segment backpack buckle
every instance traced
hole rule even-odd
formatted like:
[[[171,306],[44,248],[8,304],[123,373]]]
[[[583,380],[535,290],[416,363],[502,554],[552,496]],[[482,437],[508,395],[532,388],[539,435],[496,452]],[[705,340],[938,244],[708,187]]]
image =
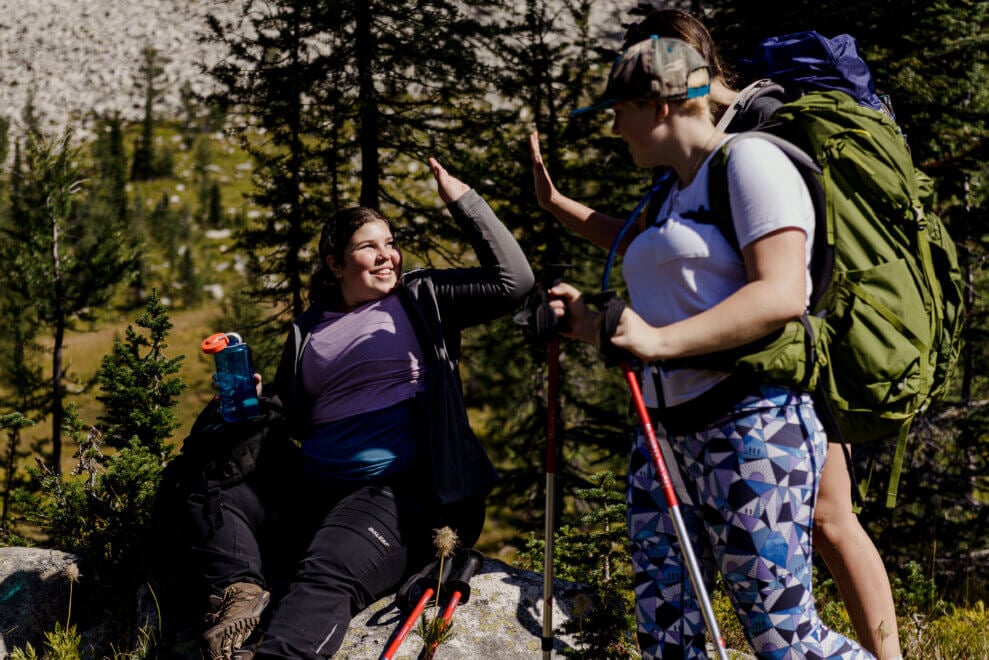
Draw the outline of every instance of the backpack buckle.
[[[922,206],[914,205],[912,208],[915,222],[919,229],[923,230],[927,228],[927,222],[926,215]]]

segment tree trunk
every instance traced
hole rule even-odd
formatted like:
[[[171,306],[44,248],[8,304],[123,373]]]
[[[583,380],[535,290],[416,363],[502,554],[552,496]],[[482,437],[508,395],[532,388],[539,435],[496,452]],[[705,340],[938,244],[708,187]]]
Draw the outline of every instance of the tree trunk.
[[[61,276],[61,265],[59,249],[59,226],[56,218],[52,216],[52,251],[54,306],[53,326],[55,330],[52,357],[52,467],[56,474],[61,475],[61,429],[64,415],[62,377],[62,351],[66,324],[64,287]]]
[[[17,454],[20,443],[20,430],[16,428],[11,428],[8,434],[8,452],[5,458],[4,464],[5,474],[5,482],[3,491],[2,504],[3,510],[0,516],[0,524],[6,523],[9,518],[9,512],[11,492],[14,484]]]
[[[300,253],[307,241],[303,231],[302,206],[304,202],[301,190],[304,157],[303,150],[301,117],[303,105],[301,90],[302,63],[300,56],[300,31],[301,11],[297,10],[293,14],[291,52],[293,80],[290,84],[294,102],[289,105],[290,115],[286,119],[290,126],[290,167],[292,174],[290,196],[291,202],[286,259],[286,273],[292,297],[292,312],[294,317],[300,315],[304,309],[303,286]]]
[[[360,109],[359,128],[359,140],[361,155],[361,182],[360,205],[376,209],[379,207],[379,192],[380,165],[378,159],[379,142],[378,137],[378,102],[373,73],[374,41],[372,30],[372,9],[367,1],[356,3],[355,30],[354,36],[356,47],[358,75],[358,105]]]
[[[963,342],[961,361],[962,374],[961,393],[961,401],[964,406],[970,404],[973,396],[972,392],[975,367],[975,349],[974,342]],[[965,308],[971,315],[976,299],[975,269],[973,265],[973,259],[966,255],[963,259],[965,274]],[[964,233],[967,239],[971,239],[975,232],[975,220],[971,204],[969,179],[967,175],[964,183],[965,203],[965,212]]]

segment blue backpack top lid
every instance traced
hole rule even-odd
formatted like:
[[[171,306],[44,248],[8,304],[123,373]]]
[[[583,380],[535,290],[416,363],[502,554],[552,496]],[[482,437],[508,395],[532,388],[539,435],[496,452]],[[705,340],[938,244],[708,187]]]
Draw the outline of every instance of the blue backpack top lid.
[[[846,33],[828,39],[815,31],[803,31],[766,39],[761,42],[754,56],[741,59],[740,64],[744,73],[753,78],[770,78],[788,88],[794,87],[809,90],[828,89],[842,91],[851,95],[862,105],[878,110],[882,110],[882,105],[876,93],[874,80],[867,65],[857,52],[855,39]]]

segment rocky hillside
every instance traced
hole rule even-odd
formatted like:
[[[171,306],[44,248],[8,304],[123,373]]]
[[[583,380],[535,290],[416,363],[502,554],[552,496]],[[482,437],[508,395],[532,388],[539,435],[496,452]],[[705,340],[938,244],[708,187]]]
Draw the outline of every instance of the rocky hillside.
[[[11,121],[14,133],[22,127],[21,118],[28,99],[33,95],[35,112],[46,132],[56,133],[68,123],[78,130],[78,121],[119,112],[125,120],[139,120],[143,115],[143,80],[139,73],[143,49],[149,45],[170,59],[164,65],[164,95],[157,108],[164,114],[176,112],[181,108],[180,89],[188,82],[197,93],[209,89],[210,81],[201,70],[222,55],[217,46],[201,43],[199,37],[206,27],[205,18],[212,13],[222,19],[237,16],[245,0],[0,0],[0,116]],[[611,37],[620,33],[620,16],[637,0],[599,0],[594,7],[595,22]]]
[[[224,17],[235,13],[240,1],[196,0],[0,0],[0,116],[10,119],[16,132],[28,99],[33,95],[35,111],[46,131],[58,131],[71,120],[84,119],[88,114],[108,115],[119,111],[124,119],[135,120],[143,115],[142,79],[139,73],[143,47],[150,46],[170,59],[163,63],[165,94],[159,107],[164,111],[177,111],[180,106],[179,91],[187,81],[197,93],[206,90],[210,81],[201,73],[201,65],[212,61],[219,55],[216,46],[200,43],[198,37],[205,27],[205,17],[211,13]]]

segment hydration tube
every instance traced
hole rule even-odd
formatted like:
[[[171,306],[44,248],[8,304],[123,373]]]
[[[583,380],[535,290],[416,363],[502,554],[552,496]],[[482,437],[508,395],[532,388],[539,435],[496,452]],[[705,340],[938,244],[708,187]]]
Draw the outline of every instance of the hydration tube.
[[[608,254],[604,267],[601,286],[601,291],[607,290],[612,266],[617,253],[618,248],[625,234],[628,230],[635,222],[645,207],[653,197],[658,190],[665,185],[672,175],[672,170],[667,170],[653,186],[648,191],[640,202],[627,219],[614,240]]]

